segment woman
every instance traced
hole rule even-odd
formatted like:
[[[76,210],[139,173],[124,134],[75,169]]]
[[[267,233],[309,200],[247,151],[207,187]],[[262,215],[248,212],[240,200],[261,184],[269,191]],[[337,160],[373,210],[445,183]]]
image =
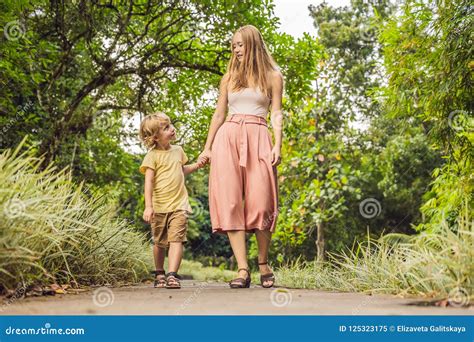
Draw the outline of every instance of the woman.
[[[258,246],[258,261],[262,287],[272,287],[276,279],[268,265],[268,252],[272,234],[275,230],[278,211],[277,166],[281,160],[280,156],[282,140],[282,114],[281,109],[283,85],[283,78],[266,47],[261,34],[254,26],[248,25],[238,29],[232,38],[231,47],[232,54],[227,71],[221,81],[217,107],[212,119],[205,147],[199,158],[211,162],[209,181],[209,204],[213,233],[227,233],[238,267],[238,277],[230,282],[230,288],[250,288],[250,276],[247,259],[245,234],[255,232]],[[266,120],[270,108],[275,141],[273,148]],[[227,108],[230,114],[226,119]]]

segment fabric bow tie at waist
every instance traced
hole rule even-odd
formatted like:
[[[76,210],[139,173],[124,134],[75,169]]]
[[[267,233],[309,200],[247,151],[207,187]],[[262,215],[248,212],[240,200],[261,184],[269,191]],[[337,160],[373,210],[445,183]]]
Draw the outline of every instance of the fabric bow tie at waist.
[[[233,114],[226,119],[226,122],[232,122],[240,125],[240,130],[239,161],[239,165],[245,168],[247,164],[248,144],[248,134],[246,124],[255,124],[262,125],[267,127],[267,123],[266,119],[260,116],[255,115],[237,114]],[[259,144],[257,144],[257,155],[260,160],[259,149]],[[260,141],[260,137],[258,135],[257,139],[258,143]],[[258,134],[260,134],[260,130],[258,130]]]

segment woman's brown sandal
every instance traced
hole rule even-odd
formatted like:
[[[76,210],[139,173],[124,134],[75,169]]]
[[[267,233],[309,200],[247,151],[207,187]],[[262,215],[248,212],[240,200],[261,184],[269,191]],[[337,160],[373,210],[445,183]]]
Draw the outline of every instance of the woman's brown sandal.
[[[264,274],[260,276],[260,279],[262,287],[266,288],[270,288],[274,286],[275,281],[275,277],[273,273],[271,271],[270,273]],[[265,262],[261,263],[258,263],[258,265],[267,265],[268,263],[269,262]],[[271,282],[271,284],[264,285],[264,283],[269,283],[267,282]]]
[[[151,271],[151,274],[155,275],[154,283],[154,287],[157,288],[164,288],[166,285],[166,280],[165,271],[163,270],[154,270],[156,271]]]
[[[166,288],[169,289],[180,289],[181,287],[178,274],[175,272],[169,272],[166,277]]]
[[[248,269],[246,268],[237,269],[239,273],[241,270],[245,270],[247,273],[247,278],[245,279],[241,277],[236,278],[229,282],[230,289],[231,288],[248,288],[250,287],[251,279],[251,275]]]

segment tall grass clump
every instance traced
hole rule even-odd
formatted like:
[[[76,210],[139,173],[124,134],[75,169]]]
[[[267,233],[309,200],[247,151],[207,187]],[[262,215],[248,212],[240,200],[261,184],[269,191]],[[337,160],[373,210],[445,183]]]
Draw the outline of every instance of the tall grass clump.
[[[466,202],[462,214],[453,228],[443,223],[437,232],[423,232],[416,235],[388,234],[378,239],[369,238],[364,242],[360,242],[353,248],[339,255],[331,254],[326,263],[308,262],[298,262],[281,268],[278,273],[279,284],[287,287],[314,288],[342,291],[354,291],[370,293],[385,293],[401,295],[418,295],[432,297],[463,297],[464,305],[473,300],[474,278],[474,224],[470,218],[469,207]]]
[[[22,284],[72,283],[77,285],[114,283],[118,281],[131,282],[138,281],[145,277],[150,264],[149,245],[145,236],[135,231],[123,221],[116,218],[114,206],[106,196],[88,193],[83,185],[74,184],[69,173],[65,170],[58,170],[52,165],[41,169],[41,159],[30,156],[28,152],[20,153],[21,145],[15,150],[7,150],[0,154],[0,290],[10,289]]]

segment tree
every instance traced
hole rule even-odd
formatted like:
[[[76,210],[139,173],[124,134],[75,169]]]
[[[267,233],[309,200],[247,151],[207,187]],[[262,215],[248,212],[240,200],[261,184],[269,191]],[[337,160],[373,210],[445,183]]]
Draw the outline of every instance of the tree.
[[[125,119],[155,110],[166,111],[178,127],[179,144],[183,145],[191,161],[195,158],[202,147],[215,105],[219,79],[225,71],[230,52],[230,35],[241,25],[252,24],[260,29],[285,77],[286,84],[285,109],[296,108],[310,93],[318,47],[308,35],[296,41],[292,36],[276,33],[278,18],[274,17],[272,3],[256,1],[237,2],[217,1],[132,1],[128,2],[96,1],[38,1],[33,4],[27,1],[1,4],[0,23],[5,28],[0,49],[0,82],[5,86],[0,89],[1,124],[5,128],[0,148],[15,146],[24,135],[29,134],[29,144],[34,145],[38,154],[44,154],[48,161],[54,160],[59,167],[69,167],[77,181],[85,180],[89,187],[117,198],[120,205],[120,215],[128,219],[140,229],[146,229],[141,220],[143,178],[137,172],[141,157],[128,152],[125,140],[135,133],[123,127]],[[220,243],[202,246],[209,229],[209,217],[205,208],[190,221],[191,246],[198,248],[195,253],[225,253]],[[202,186],[207,184],[207,175],[203,173],[190,177],[188,184],[193,203],[207,203],[207,197]]]
[[[2,88],[0,107],[7,116],[14,116],[17,106],[31,103],[34,108],[28,126],[21,129],[24,120],[18,120],[12,132],[33,131],[39,143],[39,153],[44,154],[47,162],[61,154],[69,135],[84,135],[92,125],[97,115],[112,115],[108,110],[116,110],[145,113],[152,108],[165,105],[185,111],[190,109],[216,81],[216,76],[221,75],[229,47],[229,33],[250,20],[265,32],[275,24],[275,19],[269,19],[272,7],[258,1],[235,2],[187,1],[170,0],[166,1],[117,2],[87,1],[50,1],[7,3],[2,3],[2,25],[11,31],[4,34],[1,53],[3,66],[2,80],[9,80],[8,87]],[[22,137],[11,133],[3,142],[3,147],[15,145]],[[12,39],[13,27],[4,23],[13,23],[23,34],[17,39]]]
[[[442,153],[445,164],[433,171],[433,185],[425,195],[426,202],[421,208],[425,221],[417,227],[421,229],[436,230],[446,219],[454,227],[462,205],[465,200],[472,210],[474,204],[472,196],[473,188],[472,176],[473,142],[474,138],[472,116],[472,71],[473,67],[472,26],[473,9],[469,1],[439,1],[433,2],[407,1],[400,16],[392,18],[383,27],[381,38],[384,48],[384,60],[387,72],[390,76],[388,84],[384,89],[384,96],[387,100],[387,108],[391,117],[403,120],[415,120],[421,122],[431,144]]]

